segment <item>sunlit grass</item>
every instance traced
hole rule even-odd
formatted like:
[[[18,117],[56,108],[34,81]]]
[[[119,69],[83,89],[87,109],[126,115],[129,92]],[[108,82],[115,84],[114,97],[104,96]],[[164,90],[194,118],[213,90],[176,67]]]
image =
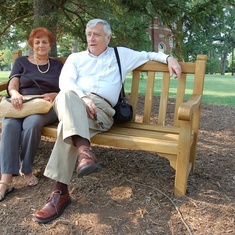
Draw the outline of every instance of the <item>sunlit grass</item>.
[[[204,84],[203,103],[212,104],[231,106],[235,106],[235,76],[231,76],[227,75],[224,76],[220,75],[206,75]],[[187,80],[187,85],[186,89],[185,94],[186,99],[189,98],[192,93],[193,83],[193,75],[188,75]],[[175,97],[177,86],[178,80],[172,78],[171,81],[169,97],[173,98]],[[161,85],[160,74],[157,74],[155,80],[155,95],[160,95]],[[125,89],[128,94],[131,90],[131,75],[128,75],[125,85]],[[140,93],[144,93],[146,85],[146,79],[144,76],[141,80],[139,89]]]
[[[0,71],[0,82],[2,82],[7,81],[9,77],[10,71]]]

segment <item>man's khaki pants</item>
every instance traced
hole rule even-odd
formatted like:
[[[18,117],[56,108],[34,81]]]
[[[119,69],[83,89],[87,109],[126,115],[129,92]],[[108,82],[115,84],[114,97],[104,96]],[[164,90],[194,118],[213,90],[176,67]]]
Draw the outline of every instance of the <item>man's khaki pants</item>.
[[[57,96],[54,104],[54,108],[59,120],[59,123],[57,131],[57,139],[56,141],[50,157],[44,173],[45,176],[59,182],[69,185],[70,182],[77,163],[78,152],[77,148],[73,145],[72,141],[71,136],[77,135],[87,139],[90,141],[90,138],[96,134],[101,132],[106,131],[113,125],[113,118],[112,118],[115,113],[114,109],[105,101],[101,98],[93,94],[88,95],[90,99],[92,99],[97,108],[97,121],[103,123],[104,129],[102,129],[98,123],[91,119],[87,117],[86,107],[84,102],[75,92],[71,91],[61,91]]]

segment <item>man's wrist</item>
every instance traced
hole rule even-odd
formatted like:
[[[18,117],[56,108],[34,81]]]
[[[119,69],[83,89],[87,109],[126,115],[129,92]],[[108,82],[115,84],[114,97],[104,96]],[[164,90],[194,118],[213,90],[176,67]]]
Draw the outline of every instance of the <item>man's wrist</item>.
[[[171,56],[172,58],[172,55],[168,55],[166,59],[166,63],[168,64],[168,60]]]
[[[86,96],[87,95],[83,96],[82,95],[81,99],[85,98],[89,98]]]

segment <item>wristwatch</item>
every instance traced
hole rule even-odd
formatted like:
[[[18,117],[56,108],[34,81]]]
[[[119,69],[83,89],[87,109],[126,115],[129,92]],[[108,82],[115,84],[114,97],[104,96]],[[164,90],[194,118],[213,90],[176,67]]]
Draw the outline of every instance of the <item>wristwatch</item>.
[[[170,57],[174,57],[172,55],[168,55],[166,59],[167,65],[168,63],[168,58]]]

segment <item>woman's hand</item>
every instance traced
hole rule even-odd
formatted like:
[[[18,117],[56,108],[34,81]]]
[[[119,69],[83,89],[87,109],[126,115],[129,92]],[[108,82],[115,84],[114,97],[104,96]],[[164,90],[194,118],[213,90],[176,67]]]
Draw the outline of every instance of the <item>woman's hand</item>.
[[[19,92],[19,78],[17,77],[13,77],[10,81],[8,87],[8,93],[9,93],[11,98],[11,102],[14,107],[15,108],[19,110],[21,110],[23,107],[23,97]]]
[[[19,110],[21,110],[23,107],[23,97],[20,93],[16,92],[18,93],[14,93],[11,97],[11,102],[14,107],[15,108]]]
[[[57,93],[47,93],[43,95],[43,99],[52,103],[56,97],[57,95]]]
[[[95,114],[97,113],[97,109],[95,104],[94,104],[92,100],[87,97],[82,97],[82,98],[86,105],[87,116],[92,119],[94,119]]]

